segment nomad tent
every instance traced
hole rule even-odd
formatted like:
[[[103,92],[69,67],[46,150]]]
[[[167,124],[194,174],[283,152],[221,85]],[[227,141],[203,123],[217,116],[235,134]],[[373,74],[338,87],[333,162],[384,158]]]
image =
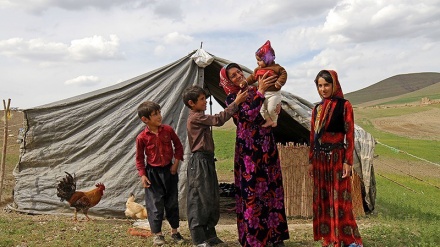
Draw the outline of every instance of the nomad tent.
[[[171,125],[179,136],[185,148],[185,160],[179,167],[179,201],[182,218],[186,217],[186,164],[191,154],[187,145],[186,124],[189,109],[182,103],[181,94],[186,87],[197,84],[205,87],[215,100],[223,106],[226,95],[219,85],[219,70],[230,61],[207,54],[199,49],[176,61],[163,67],[115,85],[71,98],[37,107],[24,110],[24,135],[20,150],[19,161],[14,171],[15,180],[14,201],[9,207],[20,212],[40,214],[69,214],[74,211],[65,202],[61,202],[57,195],[57,184],[65,175],[65,171],[77,176],[77,189],[84,191],[93,189],[98,182],[104,183],[106,188],[101,202],[90,210],[90,214],[108,217],[124,217],[125,203],[130,193],[134,193],[137,201],[143,203],[144,193],[135,166],[135,138],[146,126],[139,120],[136,110],[140,103],[147,100],[155,101],[162,106],[163,123]],[[282,91],[283,99],[279,125],[274,132],[279,142],[292,142],[307,143],[309,136],[309,125],[312,104],[301,98]],[[362,178],[368,174],[367,197],[372,210],[375,196],[371,194],[370,190],[374,192],[374,178],[370,180],[374,142],[369,134],[361,129],[356,129],[356,135],[362,138],[357,141],[356,152],[359,156],[357,167]],[[206,64],[196,65],[201,59]],[[251,73],[249,69],[243,66],[246,73]]]

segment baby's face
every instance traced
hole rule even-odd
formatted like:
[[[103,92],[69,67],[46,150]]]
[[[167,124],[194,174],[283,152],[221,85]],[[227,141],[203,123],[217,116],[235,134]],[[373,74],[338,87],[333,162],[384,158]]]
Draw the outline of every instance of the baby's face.
[[[260,57],[256,56],[257,63],[258,67],[262,68],[266,67],[266,64],[265,63]]]

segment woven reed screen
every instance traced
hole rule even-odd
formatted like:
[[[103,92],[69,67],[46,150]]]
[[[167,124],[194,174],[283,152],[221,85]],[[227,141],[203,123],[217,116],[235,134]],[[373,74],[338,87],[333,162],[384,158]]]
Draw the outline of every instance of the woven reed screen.
[[[306,145],[296,145],[293,143],[289,143],[286,145],[278,144],[279,153],[283,178],[283,185],[285,193],[285,201],[286,215],[296,217],[313,217],[313,212],[312,206],[313,200],[313,181],[308,174],[308,159],[309,147]],[[362,204],[361,185],[361,180],[357,174],[352,175],[352,193],[353,211],[356,217],[365,215]]]

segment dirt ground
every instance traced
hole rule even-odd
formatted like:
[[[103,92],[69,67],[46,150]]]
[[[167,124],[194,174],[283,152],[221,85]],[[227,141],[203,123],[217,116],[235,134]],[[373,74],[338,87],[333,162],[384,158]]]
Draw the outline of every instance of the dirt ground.
[[[376,128],[380,130],[398,135],[416,139],[435,140],[440,141],[440,109],[436,108],[431,110],[412,114],[405,115],[404,117],[399,116],[395,117],[378,118],[372,120],[373,124]]]

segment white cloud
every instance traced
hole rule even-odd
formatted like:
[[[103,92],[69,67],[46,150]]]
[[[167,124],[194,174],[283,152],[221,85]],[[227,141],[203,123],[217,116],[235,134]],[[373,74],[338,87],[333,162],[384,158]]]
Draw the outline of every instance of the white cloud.
[[[154,11],[158,16],[168,18],[172,20],[180,20],[182,19],[184,14],[181,8],[181,5],[182,1],[176,0],[163,0],[155,2],[157,3],[154,8]]]
[[[50,42],[39,39],[24,40],[23,38],[13,38],[5,40],[0,40],[0,54],[10,57],[14,57],[26,61],[38,61],[40,65],[45,64],[65,62],[69,60],[73,61],[86,62],[113,59],[119,59],[123,58],[123,54],[118,51],[119,45],[119,38],[114,35],[110,35],[110,40],[106,40],[102,36],[96,36],[71,41],[70,47],[66,44],[57,42]]]
[[[338,72],[342,88],[345,93],[359,90],[389,77],[399,74],[422,72],[439,72],[437,67],[440,63],[436,62],[436,58],[440,53],[440,46],[434,46],[424,47],[419,45],[427,42],[423,37],[410,42],[402,41],[398,42],[392,41],[386,42],[381,44],[369,43],[348,46],[343,49],[335,48],[328,48],[324,49],[311,59],[299,65],[292,67],[288,67],[289,82],[293,82],[287,86],[286,89],[311,101],[318,101],[319,97],[314,86],[313,81],[317,73],[322,69],[332,69]]]
[[[179,45],[186,44],[190,43],[193,39],[192,37],[187,35],[181,34],[177,32],[173,32],[168,34],[164,37],[164,43],[168,45]]]
[[[119,38],[115,35],[110,35],[110,40],[106,40],[102,36],[94,35],[95,36],[82,39],[76,40],[71,41],[71,45],[68,49],[69,55],[73,60],[80,61],[93,61],[109,59],[119,59],[123,57],[123,54],[119,53],[118,49],[119,47]]]
[[[393,1],[359,0],[342,0],[328,13],[323,30],[333,36],[331,39],[334,42],[370,42],[397,38],[398,39],[403,36],[415,38],[419,36],[431,37],[434,30],[440,29],[440,20],[439,4],[434,1],[428,1],[422,2],[415,0],[405,0],[397,2]]]
[[[0,0],[0,73],[5,84],[0,96],[13,99],[20,107],[42,104],[84,93],[122,80],[126,80],[173,62],[199,47],[201,41],[205,50],[216,56],[240,63],[251,69],[256,66],[254,52],[267,40],[271,40],[277,56],[276,61],[287,69],[289,76],[285,89],[310,101],[315,101],[319,98],[313,83],[314,76],[323,68],[337,69],[345,93],[365,87],[396,74],[426,71],[440,71],[440,4],[439,0],[408,0],[394,1],[372,0],[316,0],[302,1],[276,0],[272,1],[254,0],[233,1],[171,0],[77,0]],[[79,75],[99,75],[99,83],[92,80],[89,87],[65,86],[66,78],[76,78],[79,84]],[[42,88],[53,88],[50,93]]]
[[[65,52],[67,48],[65,44],[53,42],[46,42],[41,39],[32,39],[27,41],[22,38],[12,38],[5,40],[0,40],[0,54],[5,55],[9,57],[15,57],[21,59],[25,61],[37,60],[44,61],[48,61],[61,59],[62,60],[65,58],[66,54]]]
[[[272,1],[258,0],[260,1],[255,1],[242,11],[241,16],[242,20],[246,22],[250,20],[254,22],[269,24],[278,24],[307,19],[314,19],[320,17],[322,13],[326,12],[338,2],[337,0],[320,0],[298,1],[292,1],[276,0]]]
[[[99,83],[100,81],[100,79],[96,76],[88,76],[82,75],[84,76],[79,76],[73,79],[72,79],[65,81],[65,84],[67,85],[71,85],[88,86],[93,86]]]
[[[156,2],[153,0],[92,0],[94,1],[86,0],[37,0],[39,1],[31,0],[4,0],[0,2],[0,7],[12,7],[25,9],[31,12],[36,14],[40,14],[53,8],[58,8],[67,10],[76,11],[82,10],[88,8],[93,8],[106,10],[115,7],[120,7],[133,9],[134,8],[139,8],[147,6],[150,4]]]
[[[157,46],[156,46],[154,50],[154,54],[159,55],[160,55],[165,51],[165,47],[163,45],[159,45]]]

